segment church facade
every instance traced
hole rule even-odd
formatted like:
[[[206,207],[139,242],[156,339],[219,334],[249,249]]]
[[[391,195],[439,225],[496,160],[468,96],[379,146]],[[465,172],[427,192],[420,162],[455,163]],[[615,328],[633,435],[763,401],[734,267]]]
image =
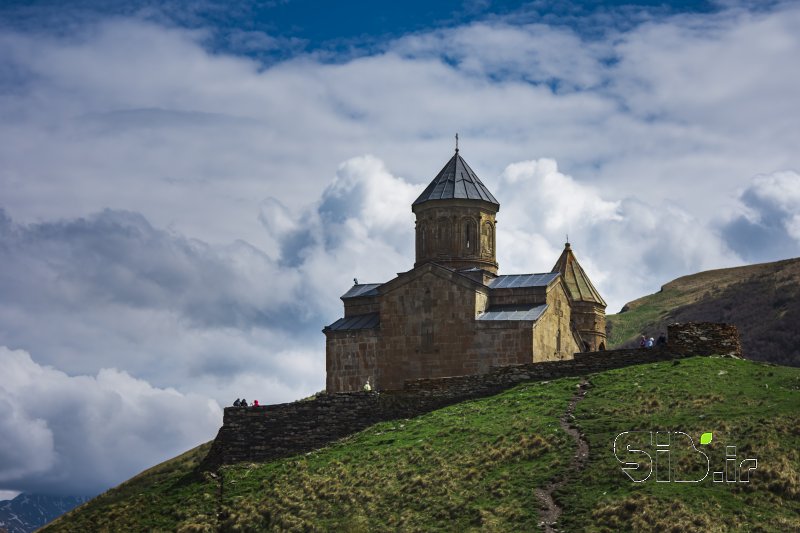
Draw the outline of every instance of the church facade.
[[[568,242],[550,273],[499,275],[496,254],[496,216],[501,206],[457,151],[412,205],[416,220],[416,260],[413,268],[384,283],[356,284],[343,295],[344,316],[322,330],[326,336],[326,391],[331,392],[360,391],[368,379],[376,390],[402,389],[405,380],[484,373],[497,366],[573,358],[574,352],[605,350],[605,303],[578,262]]]

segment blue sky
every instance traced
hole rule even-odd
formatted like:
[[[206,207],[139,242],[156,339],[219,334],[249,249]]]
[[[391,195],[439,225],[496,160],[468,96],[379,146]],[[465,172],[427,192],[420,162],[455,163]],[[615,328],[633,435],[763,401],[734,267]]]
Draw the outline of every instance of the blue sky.
[[[185,2],[5,2],[0,8],[0,362],[10,378],[0,384],[0,496],[22,491],[91,494],[213,436],[221,421],[221,407],[240,395],[266,403],[301,398],[324,387],[324,326],[336,320],[351,279],[380,283],[413,266],[413,218],[409,205],[452,154],[454,133],[460,132],[462,154],[500,202],[497,248],[501,274],[550,270],[568,232],[578,257],[615,313],[626,301],[658,290],[662,283],[695,271],[800,256],[799,87],[800,9],[795,2],[645,3],[470,2],[339,4],[317,2],[205,3]]]
[[[408,33],[461,25],[477,20],[502,20],[519,24],[538,22],[566,25],[585,33],[589,21],[594,29],[604,32],[613,27],[628,26],[638,19],[681,13],[707,13],[721,10],[731,3],[700,1],[619,1],[547,2],[537,1],[444,0],[433,2],[410,0],[403,2],[374,1],[332,2],[309,0],[278,0],[230,2],[220,1],[104,1],[67,2],[35,1],[5,1],[2,8],[5,20],[11,25],[29,29],[62,26],[66,23],[85,23],[109,16],[133,16],[189,28],[206,28],[217,34],[244,31],[262,32],[275,37],[303,40],[305,51],[336,47],[345,42],[357,44],[379,43]],[[752,5],[769,6],[770,1]]]

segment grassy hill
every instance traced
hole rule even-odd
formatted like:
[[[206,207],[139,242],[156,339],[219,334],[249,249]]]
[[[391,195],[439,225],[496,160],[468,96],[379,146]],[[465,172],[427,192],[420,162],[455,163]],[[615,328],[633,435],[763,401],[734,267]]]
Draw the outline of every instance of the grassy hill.
[[[224,467],[216,474],[193,475],[192,470],[207,449],[207,444],[147,471],[62,517],[44,531],[176,530],[181,531],[529,531],[540,529],[540,511],[534,491],[553,481],[566,480],[553,495],[563,511],[559,527],[569,531],[635,531],[653,529],[683,531],[786,531],[800,529],[800,369],[732,359],[694,358],[677,361],[643,365],[590,375],[584,398],[576,404],[573,417],[564,413],[580,388],[577,378],[523,384],[496,396],[457,404],[413,419],[378,424],[341,442],[311,453],[261,464],[246,464]],[[725,445],[737,445],[739,458],[757,458],[759,464],[749,483],[680,483],[632,482],[624,475],[611,450],[615,435],[630,430],[687,432],[710,458],[711,470],[724,466]],[[572,462],[578,443],[564,431],[563,419],[572,420],[590,446],[588,459],[578,471]],[[697,473],[696,456],[675,445],[671,461],[682,473]],[[713,440],[704,447],[697,443],[702,432],[713,432]]]
[[[619,314],[607,316],[610,347],[637,346],[640,334],[656,337],[665,330],[668,323],[698,321],[725,322],[735,324],[740,331],[745,357],[785,365],[800,366],[800,257],[783,261],[708,271],[679,278],[664,285],[659,292],[628,303]]]

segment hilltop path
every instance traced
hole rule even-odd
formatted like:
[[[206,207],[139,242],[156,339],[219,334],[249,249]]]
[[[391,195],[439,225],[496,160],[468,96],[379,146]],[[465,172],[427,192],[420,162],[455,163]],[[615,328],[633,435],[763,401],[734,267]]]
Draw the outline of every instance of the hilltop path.
[[[560,427],[576,441],[577,449],[570,462],[568,475],[552,479],[544,488],[537,488],[534,493],[540,504],[541,519],[540,523],[546,533],[553,533],[557,530],[555,526],[562,512],[561,508],[554,500],[552,496],[555,491],[565,485],[579,472],[584,468],[589,456],[589,444],[583,435],[573,423],[576,405],[584,398],[587,391],[591,385],[584,377],[578,385],[578,390],[573,396],[566,410],[559,419]]]

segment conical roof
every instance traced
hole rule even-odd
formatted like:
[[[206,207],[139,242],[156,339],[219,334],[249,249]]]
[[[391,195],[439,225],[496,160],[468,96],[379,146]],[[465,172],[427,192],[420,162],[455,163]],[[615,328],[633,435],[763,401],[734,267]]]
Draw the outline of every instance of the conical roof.
[[[570,297],[574,301],[596,303],[606,308],[606,303],[589,279],[587,275],[578,262],[571,248],[570,243],[565,243],[565,247],[561,255],[551,271],[561,274]]]
[[[412,205],[416,205],[433,200],[463,199],[480,200],[493,204],[499,207],[499,203],[469,166],[456,149],[455,153],[452,157]]]

